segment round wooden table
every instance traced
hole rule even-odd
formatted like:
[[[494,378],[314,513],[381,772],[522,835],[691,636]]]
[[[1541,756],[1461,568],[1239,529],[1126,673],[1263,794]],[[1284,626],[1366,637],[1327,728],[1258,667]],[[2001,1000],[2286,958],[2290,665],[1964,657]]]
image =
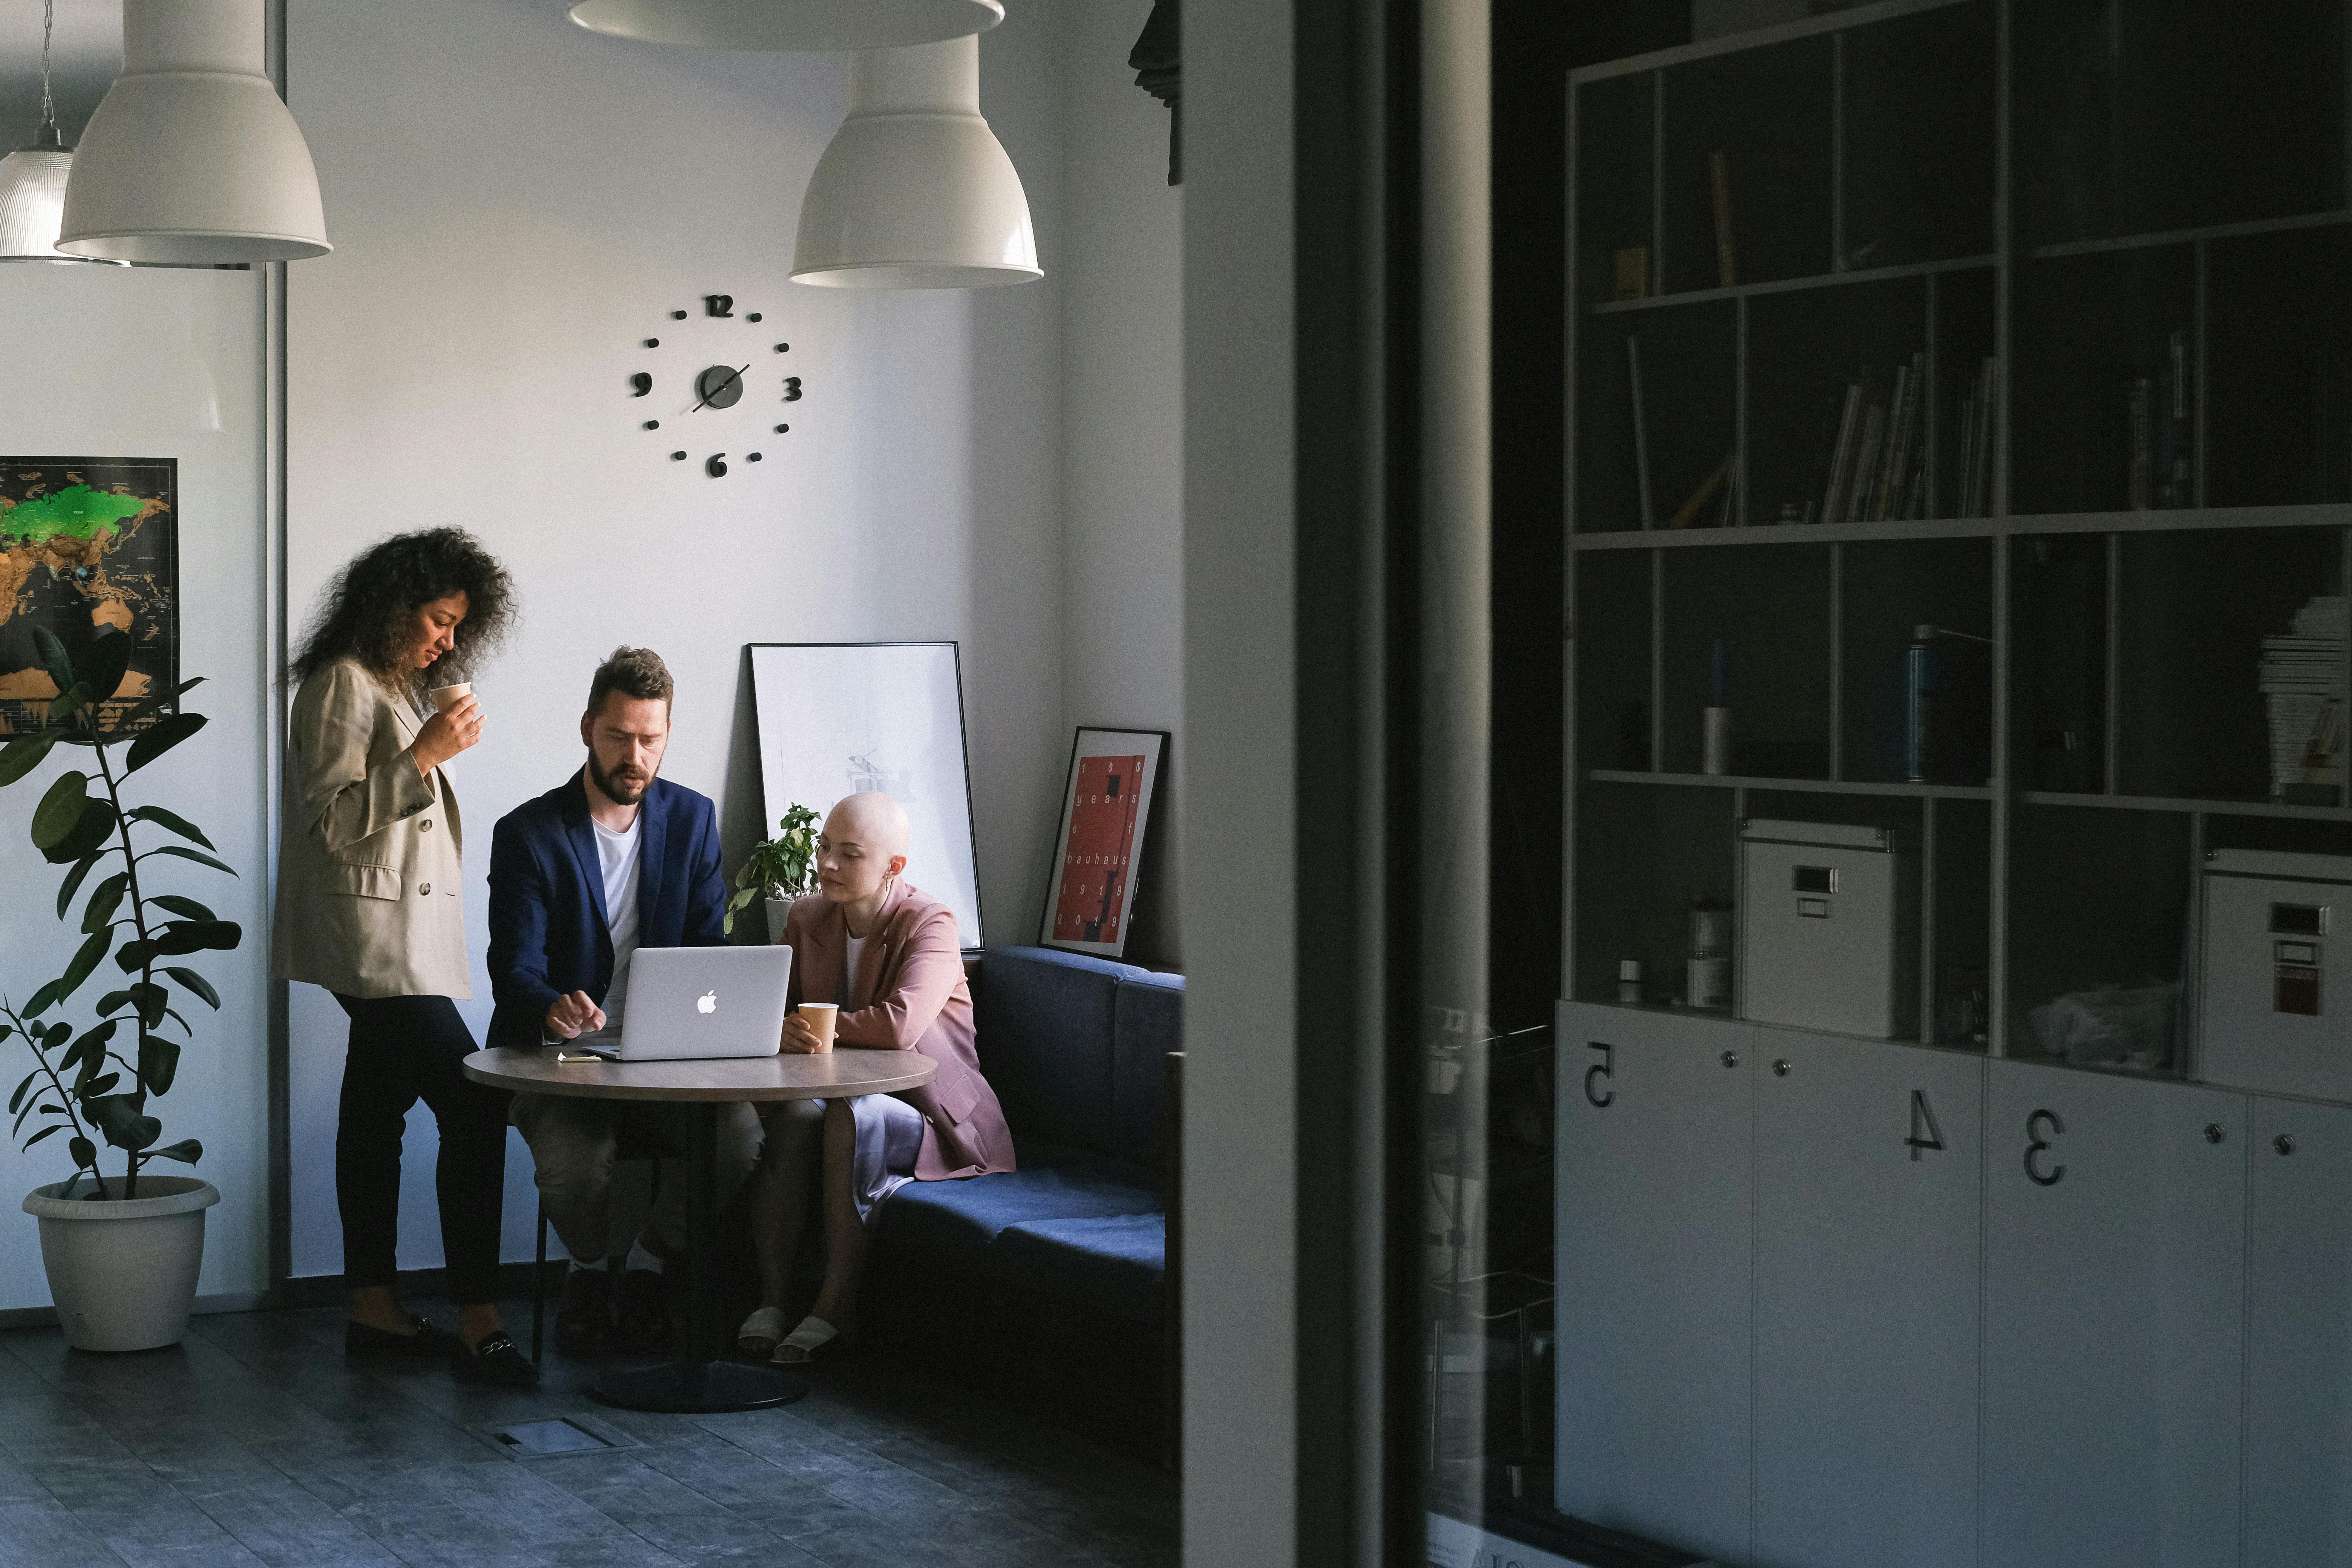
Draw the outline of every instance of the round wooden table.
[[[838,1049],[819,1055],[631,1062],[559,1062],[551,1047],[538,1049],[501,1047],[477,1052],[465,1058],[462,1070],[474,1081],[513,1091],[593,1099],[690,1103],[688,1162],[688,1294],[686,1360],[649,1369],[610,1373],[590,1387],[591,1395],[617,1407],[651,1412],[703,1414],[746,1410],[786,1404],[806,1394],[805,1383],[786,1372],[722,1359],[727,1344],[713,1281],[712,1259],[718,1244],[715,1192],[718,1106],[728,1102],[852,1097],[911,1089],[930,1081],[936,1063],[914,1050]]]

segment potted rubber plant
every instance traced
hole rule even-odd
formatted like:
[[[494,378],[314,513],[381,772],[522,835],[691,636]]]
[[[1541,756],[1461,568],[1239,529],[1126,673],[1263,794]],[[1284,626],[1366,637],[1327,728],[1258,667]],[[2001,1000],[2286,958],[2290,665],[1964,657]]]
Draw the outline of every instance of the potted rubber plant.
[[[730,936],[737,913],[755,900],[764,900],[770,942],[781,942],[791,901],[815,889],[815,861],[819,818],[814,810],[793,802],[780,820],[778,837],[755,846],[738,872],[722,925]]]
[[[21,1039],[34,1061],[6,1100],[13,1131],[26,1150],[61,1136],[74,1173],[28,1194],[23,1207],[38,1218],[44,1264],[61,1325],[77,1349],[129,1352],[177,1342],[184,1331],[202,1261],[205,1211],[220,1195],[196,1176],[145,1173],[156,1159],[194,1166],[204,1152],[194,1138],[166,1143],[152,1104],[171,1089],[193,1029],[175,1005],[190,997],[218,1009],[215,986],[181,959],[202,952],[235,950],[243,932],[195,900],[152,889],[157,876],[173,859],[234,875],[200,827],[158,804],[126,804],[127,781],[204,727],[205,716],[171,708],[201,677],[159,691],[108,718],[131,660],[131,638],[118,629],[95,637],[76,659],[47,627],[33,634],[58,695],[49,703],[47,727],[16,736],[0,749],[0,788],[19,784],[61,746],[86,752],[89,768],[68,768],[53,779],[29,815],[32,844],[63,873],[54,903],[58,920],[77,922],[83,939],[62,972],[21,999],[0,991],[0,1045]],[[110,960],[122,983],[95,998],[80,1029],[59,1016]],[[118,1173],[101,1172],[101,1155],[110,1149]]]

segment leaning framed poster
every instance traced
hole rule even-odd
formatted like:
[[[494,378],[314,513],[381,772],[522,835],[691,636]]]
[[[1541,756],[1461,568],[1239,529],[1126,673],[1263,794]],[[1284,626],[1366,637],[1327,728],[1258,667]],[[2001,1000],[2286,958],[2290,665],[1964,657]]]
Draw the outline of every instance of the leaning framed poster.
[[[953,910],[965,952],[978,950],[982,937],[957,643],[942,641],[876,644],[750,644],[766,836],[792,804],[804,805],[823,817],[844,795],[865,791],[887,792],[907,810],[909,826],[908,881]]]
[[[1130,928],[1139,868],[1146,841],[1158,773],[1169,733],[1080,727],[1076,733],[1039,942],[1043,945],[1116,959],[1123,956]]]

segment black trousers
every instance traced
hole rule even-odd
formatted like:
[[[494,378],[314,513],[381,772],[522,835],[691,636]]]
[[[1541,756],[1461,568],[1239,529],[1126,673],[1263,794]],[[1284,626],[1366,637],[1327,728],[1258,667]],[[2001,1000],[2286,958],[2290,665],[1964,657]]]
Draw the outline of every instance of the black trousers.
[[[459,1065],[478,1047],[450,998],[415,995],[362,999],[335,994],[352,1021],[341,1093],[335,1168],[347,1287],[389,1286],[394,1282],[401,1150],[406,1113],[420,1098],[436,1114],[440,1140],[436,1185],[448,1298],[460,1307],[496,1300],[509,1093],[467,1080]]]

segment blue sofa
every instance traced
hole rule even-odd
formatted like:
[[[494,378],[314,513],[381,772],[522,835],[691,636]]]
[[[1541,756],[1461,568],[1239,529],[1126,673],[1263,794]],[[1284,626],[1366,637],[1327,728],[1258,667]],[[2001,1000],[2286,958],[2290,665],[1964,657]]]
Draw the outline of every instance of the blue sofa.
[[[1055,1405],[1079,1424],[1153,1447],[1165,1436],[1169,1298],[1164,1173],[1172,1166],[1165,1057],[1181,1047],[1182,977],[1054,950],[1016,946],[989,951],[975,980],[979,1057],[1014,1134],[1018,1170],[959,1182],[908,1184],[886,1203],[877,1218],[862,1313],[874,1331]]]

